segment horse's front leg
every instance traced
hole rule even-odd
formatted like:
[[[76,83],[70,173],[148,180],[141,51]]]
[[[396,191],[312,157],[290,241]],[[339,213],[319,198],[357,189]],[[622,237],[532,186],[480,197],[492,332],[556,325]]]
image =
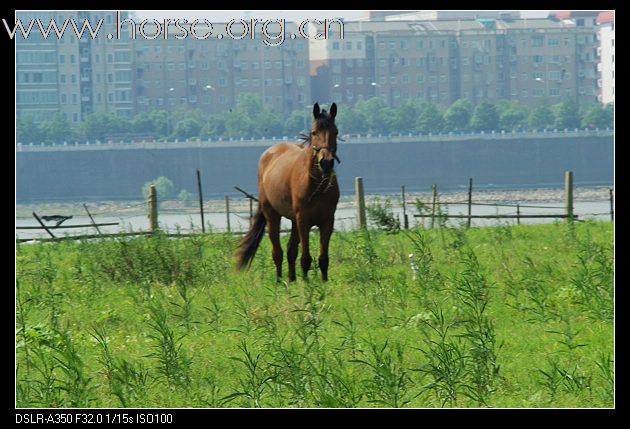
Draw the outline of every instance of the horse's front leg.
[[[324,282],[328,281],[328,275],[329,257],[328,252],[330,239],[333,231],[334,218],[331,218],[331,220],[319,226],[320,232],[320,253],[318,261],[321,272],[322,280]]]
[[[295,266],[298,253],[298,247],[299,243],[298,230],[296,221],[292,221],[292,227],[290,237],[288,241],[287,248],[288,272],[289,277],[289,281],[296,281],[296,271]]]
[[[307,278],[307,273],[310,268],[312,261],[309,248],[309,236],[311,225],[304,220],[301,216],[297,216],[297,224],[298,234],[301,245],[302,252],[300,261],[304,278]]]

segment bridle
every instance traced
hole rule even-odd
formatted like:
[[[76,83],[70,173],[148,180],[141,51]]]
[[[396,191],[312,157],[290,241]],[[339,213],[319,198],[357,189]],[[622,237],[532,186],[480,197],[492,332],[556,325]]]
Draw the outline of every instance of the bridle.
[[[340,164],[341,162],[336,153],[336,151],[334,151],[334,152],[327,147],[316,146],[312,146],[312,148],[315,154],[317,154],[320,150],[325,148],[329,150],[333,155],[334,159]]]

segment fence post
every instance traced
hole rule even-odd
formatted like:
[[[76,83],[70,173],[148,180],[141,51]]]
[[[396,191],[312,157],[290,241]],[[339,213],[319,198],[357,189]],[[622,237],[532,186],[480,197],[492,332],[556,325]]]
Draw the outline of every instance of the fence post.
[[[402,185],[402,199],[403,213],[404,229],[408,229],[409,225],[408,216],[406,212],[406,204],[405,187],[406,186]]]
[[[205,228],[204,211],[203,204],[202,187],[201,183],[200,172],[198,168],[196,171],[199,200],[200,211],[201,219],[202,233],[205,233]]]
[[[227,227],[227,232],[230,233],[231,233],[230,217],[230,215],[229,197],[225,196],[226,211]]]
[[[357,213],[357,225],[359,229],[366,229],[366,212],[364,194],[364,190],[362,177],[355,177],[355,193]]]
[[[473,179],[469,177],[468,182],[468,211],[467,228],[470,228],[471,226],[472,204],[472,195]]]
[[[93,225],[96,229],[99,234],[103,234],[101,232],[88,209],[86,204],[84,202],[83,206],[89,217]]]
[[[433,183],[432,188],[432,202],[431,223],[431,229],[435,228],[434,227],[435,217],[436,208],[437,192],[437,185]]]
[[[158,228],[158,211],[157,206],[158,202],[157,199],[157,195],[155,185],[151,185],[149,191],[148,202],[148,206],[149,228],[150,232],[155,232]]]
[[[520,205],[521,204],[517,203],[516,208],[517,220],[517,224],[520,225]]]
[[[614,221],[614,204],[613,189],[611,188],[609,189],[610,203],[610,215],[611,221]]]
[[[567,217],[567,222],[573,222],[573,175],[572,171],[565,171],[565,213]]]

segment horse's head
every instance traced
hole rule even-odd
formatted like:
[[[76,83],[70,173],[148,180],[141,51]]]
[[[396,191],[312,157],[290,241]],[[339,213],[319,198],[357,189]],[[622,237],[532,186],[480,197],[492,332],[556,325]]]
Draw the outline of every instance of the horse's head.
[[[338,130],[335,124],[334,120],[337,113],[337,106],[333,102],[328,113],[326,110],[320,110],[319,104],[315,103],[313,109],[313,114],[314,118],[312,123],[311,130],[308,140],[317,164],[321,172],[326,175],[330,174],[333,170],[335,160],[340,161],[336,155]]]

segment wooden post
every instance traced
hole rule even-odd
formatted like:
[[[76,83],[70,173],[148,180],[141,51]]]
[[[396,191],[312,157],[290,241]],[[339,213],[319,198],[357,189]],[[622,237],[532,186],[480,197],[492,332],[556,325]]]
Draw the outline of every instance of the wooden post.
[[[611,221],[614,221],[614,204],[613,189],[611,188],[609,189],[610,203],[610,215]]]
[[[227,228],[227,232],[230,233],[231,233],[230,217],[230,215],[229,197],[225,195],[226,212]]]
[[[150,232],[155,232],[158,228],[158,213],[157,206],[158,202],[157,199],[157,195],[155,185],[151,185],[149,191],[148,202],[148,206],[149,228]]]
[[[468,182],[468,211],[467,228],[470,228],[471,226],[472,204],[472,193],[473,179],[469,177]]]
[[[409,229],[408,214],[407,216],[406,209],[406,204],[405,187],[406,186],[402,185],[402,199],[403,215],[404,229]]]
[[[253,222],[253,215],[254,217],[253,210],[253,199],[251,198],[249,198],[249,203],[250,221],[250,226]]]
[[[199,202],[201,219],[202,233],[205,233],[205,227],[204,212],[203,203],[202,188],[199,169],[196,170],[197,180],[197,186],[198,188]]]
[[[103,234],[101,232],[88,209],[86,204],[84,202],[83,206],[87,213],[92,223],[92,224],[96,229],[99,234]]]
[[[572,171],[566,171],[565,174],[565,210],[566,218],[567,222],[573,222],[573,175]]]
[[[520,206],[517,202],[516,208],[517,218],[517,224],[520,225]]]
[[[436,206],[437,198],[437,185],[433,183],[432,188],[432,202],[431,223],[431,229],[435,228],[434,227],[435,219]]]
[[[362,177],[355,177],[355,191],[357,214],[357,225],[359,229],[367,229],[366,220],[366,210],[365,206],[364,193],[363,182]]]

